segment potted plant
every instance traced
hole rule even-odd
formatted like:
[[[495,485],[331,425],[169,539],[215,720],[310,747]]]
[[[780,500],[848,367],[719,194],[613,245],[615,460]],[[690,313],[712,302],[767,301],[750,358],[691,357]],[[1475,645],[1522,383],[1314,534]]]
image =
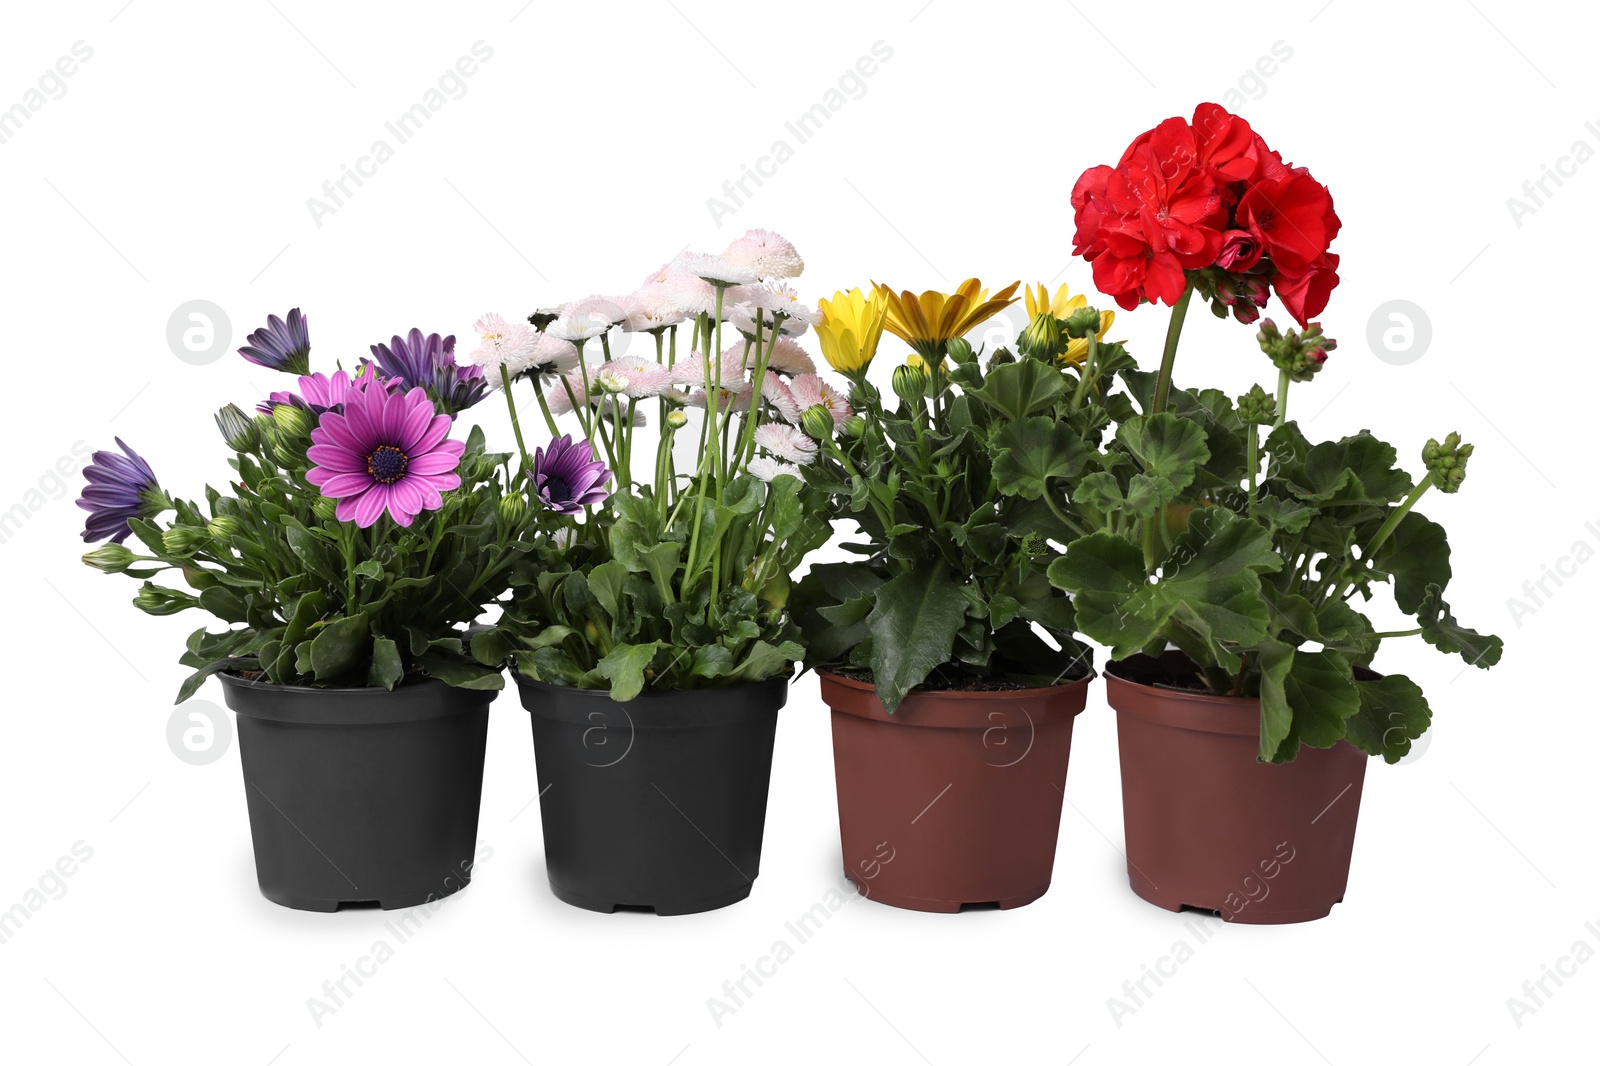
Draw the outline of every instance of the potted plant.
[[[564,419],[598,442],[607,463],[572,461],[558,443],[530,462],[537,493],[547,506],[588,515],[573,531],[541,537],[514,579],[515,594],[503,625],[473,644],[485,663],[509,656],[532,725],[548,876],[553,893],[568,904],[608,913],[621,906],[677,915],[724,907],[747,897],[758,874],[776,724],[794,665],[805,654],[787,607],[792,571],[831,534],[821,496],[798,476],[850,412],[795,340],[816,317],[790,285],[804,265],[790,242],[759,229],[735,241],[721,255],[686,254],[649,276],[636,292],[617,299],[590,297],[529,318],[539,333],[577,348],[575,365],[555,381],[531,380],[531,391],[552,436]],[[606,484],[615,474],[615,494],[604,510],[591,511],[585,489]],[[654,447],[640,445],[647,410],[657,420]],[[647,354],[612,349],[643,342]]]
[[[1452,574],[1446,531],[1414,509],[1428,490],[1458,491],[1472,450],[1454,434],[1426,445],[1417,479],[1397,463],[1397,451],[1369,432],[1313,444],[1287,415],[1290,384],[1312,381],[1336,346],[1315,321],[1337,280],[1338,257],[1327,248],[1340,227],[1329,194],[1305,169],[1288,167],[1244,121],[1207,103],[1188,121],[1172,118],[1136,140],[1117,166],[1092,168],[1074,189],[1078,252],[1091,260],[1098,285],[1125,307],[1158,300],[1174,307],[1159,372],[1120,371],[1134,401],[1073,497],[1093,527],[1050,566],[1050,581],[1074,594],[1079,632],[1111,649],[1107,691],[1118,718],[1129,878],[1138,895],[1170,910],[1192,905],[1249,924],[1294,922],[1324,917],[1345,892],[1367,757],[1397,762],[1430,724],[1431,710],[1418,685],[1399,673],[1376,673],[1372,667],[1386,641],[1414,636],[1485,669],[1499,660],[1502,642],[1458,625],[1442,596]],[[1275,396],[1258,386],[1234,400],[1215,389],[1188,391],[1172,386],[1173,364],[1188,302],[1198,292],[1218,316],[1253,323],[1273,291],[1302,328],[1283,330],[1263,320],[1256,338],[1278,372]],[[1385,584],[1409,625],[1384,631],[1357,607]]]
[[[814,565],[797,592],[798,613],[826,703],[830,704],[844,871],[870,899],[905,908],[952,913],[969,904],[1026,905],[1050,885],[1074,718],[1082,710],[1092,670],[1089,652],[1075,640],[1072,603],[1046,576],[1059,545],[1085,532],[1071,495],[1099,441],[1115,372],[1130,362],[1119,344],[1102,341],[1112,319],[1059,289],[1052,300],[1043,285],[1026,293],[1028,323],[1015,344],[980,356],[962,336],[1015,300],[1016,283],[992,295],[971,278],[951,294],[856,290],[824,303],[819,332],[828,361],[850,378],[854,416],[806,477],[833,497],[838,516],[855,522],[863,541],[844,545],[859,561]],[[892,372],[888,396],[867,379],[884,328],[912,346],[912,354]]]
[[[356,372],[310,373],[307,319],[296,309],[247,338],[246,359],[297,377],[294,389],[272,392],[253,418],[231,403],[215,417],[235,471],[222,490],[207,487],[203,503],[168,496],[145,460],[118,440],[121,453],[97,452],[85,473],[86,540],[108,542],[84,556],[89,566],[141,580],[135,606],[158,616],[199,608],[223,625],[195,630],[180,661],[195,671],[179,688],[179,703],[216,675],[235,713],[259,884],[266,898],[292,908],[329,911],[357,901],[404,908],[460,890],[472,876],[489,704],[503,683],[500,671],[471,657],[466,629],[501,592],[544,515],[528,508],[513,455],[487,452],[481,430],[453,440],[454,416],[488,394],[481,368],[457,364],[451,339],[412,331],[377,347]]]

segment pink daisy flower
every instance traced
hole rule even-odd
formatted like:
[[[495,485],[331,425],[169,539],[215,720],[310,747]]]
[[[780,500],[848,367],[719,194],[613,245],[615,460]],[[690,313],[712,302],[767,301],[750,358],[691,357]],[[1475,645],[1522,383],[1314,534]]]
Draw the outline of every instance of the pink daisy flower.
[[[790,384],[791,393],[803,412],[819,404],[825,407],[832,416],[835,426],[841,425],[852,416],[853,412],[844,395],[824,381],[816,374],[803,374],[795,376]]]
[[[424,388],[391,394],[379,384],[371,383],[347,393],[343,413],[325,413],[311,435],[313,443],[306,456],[316,464],[306,473],[306,480],[320,489],[323,496],[339,500],[335,513],[339,521],[353,521],[362,528],[371,527],[386,510],[399,526],[409,526],[419,512],[441,508],[442,492],[459,487],[461,480],[455,472],[465,447],[461,441],[445,439],[452,425],[452,417],[437,413]]]
[[[752,270],[764,277],[789,278],[799,276],[803,271],[805,263],[791,242],[774,232],[762,229],[753,229],[729,244],[721,258]]]
[[[793,426],[774,423],[767,423],[757,427],[754,433],[755,442],[764,450],[779,459],[801,465],[808,465],[817,457],[818,444]]]

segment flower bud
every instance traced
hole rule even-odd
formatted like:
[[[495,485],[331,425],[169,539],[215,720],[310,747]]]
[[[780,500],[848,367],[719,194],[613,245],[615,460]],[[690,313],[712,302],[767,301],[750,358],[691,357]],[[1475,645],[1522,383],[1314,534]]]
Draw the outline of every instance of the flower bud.
[[[1258,384],[1253,386],[1250,391],[1238,397],[1236,403],[1238,416],[1245,424],[1262,425],[1270,425],[1276,420],[1276,400]]]
[[[1085,338],[1092,334],[1098,334],[1101,328],[1102,317],[1100,312],[1093,307],[1085,306],[1077,309],[1067,318],[1064,324],[1066,335],[1073,339]]]
[[[1265,319],[1258,332],[1257,338],[1262,350],[1280,370],[1286,373],[1292,381],[1303,382],[1311,380],[1326,361],[1328,353],[1338,347],[1333,339],[1324,337],[1320,323],[1313,323],[1303,331],[1280,332],[1271,319]]]
[[[1451,432],[1442,443],[1430,438],[1421,453],[1435,487],[1446,493],[1455,493],[1464,481],[1467,462],[1473,452],[1473,445],[1461,443],[1459,433]]]
[[[170,615],[198,605],[198,599],[190,594],[156,585],[146,581],[135,596],[134,603],[138,608],[152,615]]]
[[[184,526],[174,526],[163,533],[163,544],[166,551],[172,555],[187,556],[207,546],[209,537],[206,531],[198,527]]]
[[[832,413],[825,405],[819,403],[813,405],[804,412],[801,423],[802,430],[811,437],[817,440],[830,439],[834,433],[835,423]]]
[[[864,434],[866,425],[864,417],[858,415],[853,415],[843,423],[843,435],[849,440],[859,440]]]
[[[954,476],[955,472],[954,464],[947,458],[940,458],[935,465],[935,473],[939,478],[948,480]]]
[[[1018,346],[1024,356],[1045,361],[1052,361],[1066,349],[1062,333],[1060,321],[1046,311],[1036,316],[1019,337]]]
[[[239,532],[240,524],[237,518],[233,515],[223,514],[215,517],[208,523],[207,531],[214,540],[222,544],[226,544]]]
[[[123,544],[108,543],[82,555],[82,561],[87,565],[107,574],[124,572],[135,560],[135,554]]]
[[[612,394],[624,393],[629,384],[629,379],[622,373],[614,369],[607,368],[600,371],[597,376],[597,385],[602,391]]]
[[[896,395],[908,404],[914,406],[920,403],[926,394],[928,383],[928,375],[921,366],[907,363],[896,367],[892,374],[892,388]]]
[[[673,409],[667,413],[665,421],[666,425],[669,430],[675,431],[684,427],[688,422],[688,416],[684,411],[677,409]]]
[[[226,443],[236,452],[245,452],[254,447],[258,439],[258,432],[255,424],[247,414],[236,405],[231,403],[218,411],[215,417],[216,424]]]
[[[951,360],[956,363],[965,363],[971,361],[976,357],[969,342],[963,338],[956,338],[947,342],[946,353]]]
[[[337,501],[333,498],[322,496],[317,499],[313,505],[313,513],[320,520],[324,522],[334,521],[336,517]]]
[[[528,508],[526,497],[520,493],[504,495],[499,501],[497,507],[499,517],[502,523],[509,527],[513,527],[521,523],[527,514]]]
[[[273,422],[282,433],[290,437],[303,437],[308,435],[311,428],[311,422],[309,414],[305,409],[288,404],[278,404],[273,408],[272,415]]]

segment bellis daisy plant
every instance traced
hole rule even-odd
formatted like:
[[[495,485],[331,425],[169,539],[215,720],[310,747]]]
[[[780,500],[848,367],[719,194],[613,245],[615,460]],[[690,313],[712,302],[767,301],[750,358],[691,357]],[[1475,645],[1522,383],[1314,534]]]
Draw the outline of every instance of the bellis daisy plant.
[[[124,443],[92,456],[80,505],[90,512],[83,538],[106,542],[83,557],[88,566],[142,581],[134,604],[152,615],[202,609],[223,625],[194,631],[181,662],[195,671],[179,688],[180,702],[219,670],[274,684],[389,688],[427,677],[471,688],[500,688],[502,655],[486,658],[472,644],[466,629],[503,593],[539,538],[570,537],[573,513],[603,500],[611,473],[593,461],[586,442],[564,438],[530,463],[523,452],[490,453],[480,429],[460,434],[454,417],[487,394],[486,364],[523,377],[570,366],[571,346],[536,334],[526,325],[487,317],[478,324],[483,343],[469,366],[456,363],[453,338],[413,331],[372,348],[373,359],[352,372],[311,373],[307,321],[298,309],[252,334],[241,354],[252,363],[296,375],[295,388],[272,392],[253,417],[232,403],[216,414],[217,427],[232,456],[227,480],[195,502],[167,495],[147,462]]]
[[[515,593],[502,625],[475,640],[473,649],[500,650],[529,678],[553,684],[604,689],[621,701],[645,692],[732,685],[786,674],[805,653],[787,606],[792,575],[806,555],[829,539],[826,494],[808,486],[800,474],[845,427],[850,411],[842,393],[818,378],[814,361],[795,339],[822,317],[792,286],[805,264],[791,243],[774,232],[753,229],[718,254],[687,252],[647,276],[637,291],[620,297],[588,297],[561,306],[554,318],[529,317],[541,337],[555,337],[579,353],[573,362],[545,373],[505,374],[513,425],[519,422],[515,390],[532,399],[554,442],[527,460],[534,473],[534,505],[574,516],[573,525],[542,537],[514,577]],[[621,332],[649,335],[653,354],[612,354],[613,339]],[[595,445],[595,455],[566,443],[572,429]],[[614,492],[602,509],[593,506],[608,479]]]

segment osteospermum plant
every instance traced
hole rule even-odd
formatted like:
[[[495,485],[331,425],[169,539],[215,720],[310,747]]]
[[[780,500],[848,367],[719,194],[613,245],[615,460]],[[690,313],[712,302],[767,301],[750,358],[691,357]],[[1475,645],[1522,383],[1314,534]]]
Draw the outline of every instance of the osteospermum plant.
[[[519,410],[536,410],[555,443],[527,460],[538,500],[583,518],[541,537],[512,578],[516,590],[502,626],[474,642],[485,661],[510,655],[527,678],[552,684],[604,689],[621,701],[650,692],[754,682],[787,673],[805,654],[787,607],[792,573],[830,534],[824,498],[800,474],[852,421],[845,395],[822,377],[798,340],[820,315],[792,286],[805,264],[790,242],[771,231],[752,230],[717,254],[685,253],[648,275],[634,292],[614,297],[592,295],[528,317],[528,327],[488,314],[479,322],[483,341],[472,357],[505,394],[514,427],[523,423]],[[596,454],[573,455],[562,443],[571,429],[594,444]],[[593,509],[594,497],[608,481],[615,493],[604,509]],[[635,347],[612,353],[625,335]]]
[[[458,436],[454,416],[490,394],[482,366],[456,360],[453,338],[413,331],[372,347],[372,358],[351,371],[311,374],[308,320],[297,308],[247,337],[246,360],[295,376],[294,388],[272,391],[253,416],[231,403],[215,416],[234,471],[222,489],[206,487],[203,503],[172,497],[160,488],[151,466],[125,444],[93,455],[79,505],[89,511],[84,539],[106,542],[83,557],[91,567],[141,580],[134,604],[152,615],[201,609],[221,624],[195,630],[180,661],[194,671],[179,689],[180,702],[219,670],[274,684],[386,688],[429,677],[470,688],[501,688],[500,670],[474,657],[466,629],[505,590],[533,540],[570,523],[571,509],[551,502],[575,484],[587,503],[599,502],[596,473],[559,463],[541,483],[518,452],[490,453],[480,429]],[[587,445],[559,442],[564,453],[588,456]],[[555,476],[566,476],[568,488],[552,489]]]

